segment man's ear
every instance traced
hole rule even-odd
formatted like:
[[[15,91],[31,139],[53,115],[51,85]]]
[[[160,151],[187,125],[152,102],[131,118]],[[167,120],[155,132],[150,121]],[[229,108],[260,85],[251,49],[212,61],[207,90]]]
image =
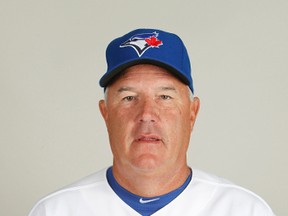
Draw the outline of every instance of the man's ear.
[[[200,99],[198,97],[194,97],[193,100],[192,102],[191,100],[191,127],[192,129],[194,125],[196,121],[196,120],[200,107]]]
[[[107,108],[105,100],[100,100],[99,103],[99,109],[104,120],[106,122],[108,118],[108,115]]]

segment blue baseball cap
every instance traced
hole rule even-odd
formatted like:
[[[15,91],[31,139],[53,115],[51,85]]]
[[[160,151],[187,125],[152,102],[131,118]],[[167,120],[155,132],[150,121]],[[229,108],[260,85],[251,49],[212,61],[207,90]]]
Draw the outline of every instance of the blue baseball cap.
[[[194,93],[193,82],[191,74],[191,67],[189,57],[185,46],[182,40],[175,34],[155,29],[138,29],[128,33],[121,37],[114,39],[108,46],[106,50],[107,71],[100,80],[100,86],[106,88],[111,82],[113,80],[126,69],[137,64],[152,64],[164,68],[174,75],[191,89],[192,93]]]

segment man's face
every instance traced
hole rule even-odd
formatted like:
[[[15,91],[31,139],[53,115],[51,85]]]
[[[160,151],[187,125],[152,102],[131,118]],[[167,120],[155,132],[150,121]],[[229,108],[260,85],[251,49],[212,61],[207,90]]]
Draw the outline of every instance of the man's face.
[[[181,166],[186,165],[186,154],[192,129],[195,121],[199,106],[199,102],[198,98],[191,99],[188,87],[164,69],[153,65],[144,64],[134,66],[129,68],[114,82],[107,89],[106,101],[100,101],[99,106],[107,127],[111,147],[114,159],[113,166],[131,168],[144,171],[172,169],[177,169],[177,166]]]

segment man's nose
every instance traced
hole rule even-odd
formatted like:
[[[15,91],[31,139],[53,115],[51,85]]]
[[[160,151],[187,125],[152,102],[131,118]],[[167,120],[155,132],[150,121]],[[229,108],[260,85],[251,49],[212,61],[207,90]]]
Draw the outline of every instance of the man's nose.
[[[138,117],[138,121],[143,123],[144,122],[148,123],[155,122],[158,120],[159,116],[159,109],[157,103],[152,99],[144,99],[139,105]]]

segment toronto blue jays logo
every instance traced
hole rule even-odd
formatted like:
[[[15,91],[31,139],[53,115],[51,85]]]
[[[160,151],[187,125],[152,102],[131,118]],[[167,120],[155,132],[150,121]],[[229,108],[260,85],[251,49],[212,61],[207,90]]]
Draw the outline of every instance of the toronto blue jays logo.
[[[137,34],[131,37],[131,38],[120,45],[120,48],[127,47],[132,47],[137,53],[140,58],[144,53],[144,52],[150,48],[159,48],[160,45],[163,45],[163,42],[157,38],[159,34],[160,33],[154,32],[153,33],[149,33]]]

